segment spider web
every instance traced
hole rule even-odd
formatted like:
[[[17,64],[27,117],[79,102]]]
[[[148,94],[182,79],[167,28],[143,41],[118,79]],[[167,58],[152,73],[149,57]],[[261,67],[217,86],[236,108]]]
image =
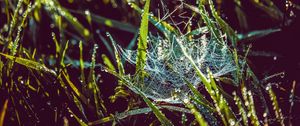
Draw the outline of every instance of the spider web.
[[[180,99],[184,98],[190,94],[190,90],[186,84],[186,80],[197,87],[201,84],[201,80],[197,75],[192,65],[189,60],[182,51],[185,51],[189,57],[191,57],[203,74],[207,75],[207,68],[211,71],[214,77],[218,77],[233,71],[235,70],[235,66],[233,58],[229,48],[227,45],[225,35],[221,38],[221,42],[214,38],[208,30],[208,28],[199,26],[198,29],[203,29],[192,38],[190,38],[187,34],[185,35],[180,32],[180,35],[167,39],[157,35],[155,36],[151,34],[149,35],[148,39],[147,60],[144,69],[147,73],[147,75],[144,79],[144,85],[136,85],[147,97],[157,101],[162,101],[172,103],[181,103]],[[182,31],[189,25],[195,24],[192,19],[195,17],[188,15],[188,12],[183,9],[183,1],[179,0],[177,5],[172,12],[163,0],[161,0],[157,7],[158,23],[162,21],[172,21],[168,23],[176,27],[177,31]],[[118,46],[118,50],[124,59],[131,64],[136,65],[137,50],[129,50]],[[183,49],[181,48],[179,44],[183,45]]]
[[[182,51],[186,51],[186,52],[194,61],[200,70],[207,76],[207,67],[212,72],[214,77],[217,77],[228,73],[235,70],[235,66],[233,58],[231,53],[226,43],[219,43],[216,39],[207,37],[209,33],[206,31],[199,37],[191,39],[186,39],[189,37],[183,36],[174,36],[171,40],[163,38],[159,36],[154,36],[150,34],[148,41],[147,58],[146,63],[144,69],[148,74],[145,78],[143,86],[139,85],[140,90],[145,93],[147,97],[152,99],[156,101],[162,101],[172,103],[180,103],[180,99],[177,97],[176,93],[180,92],[180,97],[186,97],[190,92],[190,91],[185,81],[185,79],[196,87],[198,87],[201,82],[200,78],[196,74],[192,65]],[[136,61],[137,54],[137,50],[130,50],[124,49],[119,46],[118,48],[123,57],[131,64],[135,65]],[[184,49],[180,49],[179,42],[183,45]]]

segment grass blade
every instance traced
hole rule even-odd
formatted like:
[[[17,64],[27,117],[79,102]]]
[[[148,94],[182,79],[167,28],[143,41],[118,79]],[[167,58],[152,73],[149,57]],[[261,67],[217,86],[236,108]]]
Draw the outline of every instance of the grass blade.
[[[187,81],[189,80],[184,79],[189,88],[192,92],[194,96],[192,96],[198,100],[196,101],[199,101],[201,105],[202,105],[209,109],[209,111],[213,112],[214,111],[212,107],[214,106],[207,100],[206,100],[202,94],[189,82]]]
[[[74,27],[77,32],[85,38],[89,38],[91,34],[90,31],[81,24],[76,17],[75,17],[66,9],[60,5],[58,1],[54,0],[49,1],[45,0],[42,0],[42,4],[44,4],[46,9],[44,10],[49,11],[50,14],[55,13],[57,13],[62,16]]]
[[[64,49],[61,53],[60,57],[59,61],[60,59],[60,64],[64,69],[65,66],[64,61],[65,55],[69,45],[69,41],[67,41],[65,45]]]
[[[102,24],[109,27],[121,30],[132,33],[135,33],[138,29],[138,28],[129,23],[117,21],[117,20],[110,19],[99,15],[94,14],[87,10],[85,11],[81,11],[69,9],[67,9],[71,12],[76,14],[85,15],[87,20],[89,23],[90,25],[91,21],[92,21],[96,23]]]
[[[86,83],[84,71],[84,67],[83,54],[83,48],[82,41],[80,41],[79,44],[80,57],[79,57],[80,71],[81,72],[80,79],[85,86],[86,84]]]
[[[210,11],[211,9],[212,14],[216,21],[221,27],[222,29],[230,39],[234,47],[236,47],[237,43],[237,36],[234,30],[220,17],[214,7],[214,5],[212,1],[213,0],[208,0],[210,7]]]
[[[88,100],[87,99],[79,90],[70,79],[70,78],[67,72],[63,71],[62,70],[62,74],[65,79],[67,82],[67,83],[76,95],[86,104],[88,103]]]
[[[215,24],[209,16],[208,12],[206,11],[204,6],[202,2],[200,2],[201,4],[200,3],[198,8],[192,5],[184,4],[185,6],[186,7],[191,10],[199,14],[200,14],[200,15],[202,18],[204,22],[208,28],[214,38],[216,38],[218,42],[222,42],[220,37],[220,33]]]
[[[128,87],[128,88],[137,92],[137,94],[139,94],[143,99],[146,103],[152,110],[155,115],[161,123],[162,125],[167,126],[171,126],[173,125],[171,121],[167,119],[165,115],[160,111],[158,107],[149,100],[142,91],[138,90],[140,89],[136,87],[135,84],[132,83],[126,76],[118,74],[117,72],[113,71],[108,68],[107,68],[104,66],[101,67],[107,72],[115,76],[122,81],[122,83]]]
[[[248,122],[247,113],[243,106],[243,104],[241,98],[235,93],[237,92],[233,92],[235,103],[237,105],[239,112],[240,116],[241,114],[243,124],[245,125],[243,126],[248,126]]]
[[[244,31],[248,30],[249,26],[248,27],[248,22],[244,11],[242,9],[241,5],[241,1],[239,0],[234,0],[235,4],[236,2],[235,11],[237,16],[238,22],[239,20],[239,24],[240,26],[242,31]]]
[[[104,63],[108,68],[114,71],[116,70],[113,64],[109,58],[104,54],[101,55],[101,56]]]
[[[56,36],[54,32],[52,32],[52,37],[53,41],[55,44],[55,48],[56,52],[55,57],[58,58],[61,48],[59,43],[57,39],[56,40]]]
[[[100,90],[96,82],[96,78],[94,68],[95,70],[96,57],[96,53],[98,52],[96,52],[98,48],[98,45],[95,44],[93,50],[93,52],[91,60],[91,64],[92,64],[90,68],[90,71],[88,81],[88,86],[89,88],[93,93],[94,100],[96,108],[96,111],[99,118],[103,117],[107,111],[105,106],[104,103],[103,98],[102,100],[100,93],[101,95]]]
[[[5,102],[2,108],[0,115],[0,126],[3,126],[4,122],[4,120],[7,108],[8,104],[8,100],[9,99],[5,100]]]
[[[147,50],[147,46],[148,28],[148,19],[150,4],[150,0],[146,0],[145,7],[144,5],[144,10],[142,15],[142,19],[140,29],[140,34],[138,44],[138,48],[136,66],[136,73],[141,70],[143,72],[141,72],[139,80],[141,80],[143,83],[144,78],[144,74],[143,71],[147,58],[146,60]]]
[[[247,90],[247,89],[243,83],[241,86],[241,90],[243,98],[245,102],[245,106],[247,107],[248,112],[247,116],[250,118],[251,122],[251,124],[255,126],[259,126],[260,125],[259,122],[255,109],[254,102],[252,94],[252,92]]]
[[[277,32],[281,31],[282,30],[278,28],[276,29],[272,29],[258,30],[252,31],[245,34],[238,34],[238,39],[241,41],[250,41],[258,39],[271,34]]]
[[[125,71],[123,65],[121,61],[121,57],[117,49],[117,46],[114,40],[111,35],[107,32],[108,33],[106,33],[108,37],[109,37],[111,41],[113,46],[114,54],[116,61],[119,73],[122,75],[126,74],[125,73]]]
[[[38,62],[27,59],[21,57],[17,57],[1,53],[0,54],[1,55],[5,57],[10,60],[14,60],[16,62],[21,65],[23,65],[29,68],[39,71],[43,71],[47,73],[49,73],[56,76],[56,72],[48,68],[43,64],[39,63]]]
[[[173,126],[173,125],[170,120],[168,120],[164,114],[159,110],[157,106],[150,101],[142,92],[138,93],[140,94],[140,97],[141,95],[143,99],[146,103],[152,110],[155,115],[161,123],[163,126]]]
[[[285,126],[284,121],[283,115],[280,108],[278,103],[277,98],[270,84],[268,84],[266,88],[267,91],[269,95],[272,102],[274,113],[275,111],[275,115],[277,119],[277,121],[282,125],[280,126]]]
[[[114,54],[113,56],[113,50],[111,46],[107,40],[102,36],[100,30],[95,31],[97,32],[97,34],[99,37],[101,41],[105,46],[109,53],[113,58]]]
[[[162,21],[160,20],[156,17],[151,15],[150,17],[149,15],[149,21],[158,29],[163,33],[164,33],[166,37],[170,37],[168,36],[172,33],[176,33],[175,34],[179,32],[177,31],[176,30],[176,29],[165,21]],[[142,14],[143,11],[135,4],[131,2],[127,3],[135,10],[141,14]]]
[[[71,111],[72,110],[68,108],[68,110],[72,117],[73,116],[79,124],[81,126],[88,126],[88,124],[87,124],[75,114]]]
[[[92,20],[92,21],[102,24],[106,25],[106,26],[118,29],[129,32],[134,33],[137,31],[137,28],[132,25],[127,23],[121,22],[111,19],[110,19],[100,16],[93,14],[91,14]]]
[[[199,111],[197,111],[196,107],[191,103],[190,102],[188,99],[184,99],[184,101],[183,101],[186,107],[189,108],[196,119],[199,125],[202,126],[208,126],[208,124],[205,120],[203,116],[201,115]]]

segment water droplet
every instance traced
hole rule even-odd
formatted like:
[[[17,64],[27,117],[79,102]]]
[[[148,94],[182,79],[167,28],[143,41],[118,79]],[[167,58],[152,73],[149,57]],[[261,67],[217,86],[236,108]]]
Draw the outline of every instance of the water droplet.
[[[85,14],[88,15],[90,15],[90,11],[89,10],[85,10]]]
[[[246,93],[250,96],[252,96],[252,92],[250,91],[249,91]]]
[[[20,8],[21,9],[17,12],[21,15],[23,12],[23,8]]]
[[[248,118],[251,117],[251,113],[248,113],[247,116]]]
[[[48,3],[50,6],[54,6],[54,2],[53,1],[49,1]]]
[[[55,24],[51,23],[50,26],[50,28],[54,28],[55,26]]]
[[[232,94],[232,95],[236,95],[236,94],[235,90]]]
[[[267,113],[265,113],[264,112],[263,117],[266,117],[267,115]]]
[[[75,18],[71,19],[75,22],[79,21],[76,19],[78,18],[73,17]]]
[[[153,13],[149,13],[149,16],[153,17],[155,15]]]
[[[249,104],[249,102],[247,100],[245,103],[245,106],[248,106]]]
[[[108,37],[112,37],[111,36],[109,32],[106,32],[106,34]]]
[[[285,76],[285,72],[284,72],[279,76],[282,78],[286,77]]]
[[[61,16],[65,16],[67,14],[65,12],[61,10],[60,13],[61,11],[60,15],[61,13]],[[74,19],[75,18],[71,19],[74,20]],[[61,9],[57,9],[59,10]]]
[[[50,107],[51,103],[50,101],[49,101],[47,101],[47,105],[49,105]]]
[[[270,85],[269,84],[266,88],[267,92],[270,88]]]
[[[99,48],[97,44],[94,44],[94,49],[98,49]]]
[[[231,126],[235,125],[235,121],[233,119],[229,119],[229,122],[230,126]]]
[[[186,104],[189,103],[189,99],[187,98],[186,98],[182,101]]]

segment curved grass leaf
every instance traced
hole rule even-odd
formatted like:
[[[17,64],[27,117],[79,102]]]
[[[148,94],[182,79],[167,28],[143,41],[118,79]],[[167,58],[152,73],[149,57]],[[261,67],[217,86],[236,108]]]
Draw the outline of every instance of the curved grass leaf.
[[[41,2],[46,8],[45,10],[49,12],[50,14],[54,13],[54,16],[56,12],[57,13],[66,19],[75,29],[79,34],[85,38],[89,38],[91,34],[90,31],[81,24],[76,17],[75,17],[66,9],[60,5],[58,1],[54,0],[49,1],[47,0],[41,0]]]
[[[213,36],[219,41],[217,42],[221,42],[220,33],[220,32],[217,28],[217,27],[213,21],[209,16],[209,15],[204,6],[202,2],[200,2],[201,4],[200,3],[198,8],[192,5],[187,4],[183,4],[186,5],[184,6],[191,10],[199,14],[200,14],[200,15],[202,18],[204,22]]]
[[[104,63],[108,68],[114,71],[115,71],[115,68],[113,64],[109,58],[104,54],[101,55],[101,56]]]
[[[87,124],[82,120],[75,114],[71,111],[72,110],[68,108],[68,110],[72,117],[73,116],[79,124],[81,126],[88,126],[88,124]]]
[[[271,29],[257,30],[249,32],[245,34],[238,34],[238,36],[237,36],[240,41],[249,41],[258,39],[271,34],[277,32],[281,31],[282,30],[278,28],[276,29]]]
[[[210,7],[210,11],[211,9],[212,14],[216,21],[221,27],[221,28],[226,34],[230,39],[234,47],[236,47],[237,43],[237,36],[234,30],[220,17],[214,7],[214,5],[212,1],[213,0],[208,0]]]
[[[161,123],[162,125],[167,126],[173,126],[173,125],[170,120],[167,119],[163,113],[159,110],[157,106],[150,101],[142,92],[138,93],[140,94],[140,97],[141,95],[143,99],[146,103],[152,110],[155,115]]]
[[[183,101],[186,107],[189,108],[196,119],[199,125],[202,126],[208,126],[208,124],[205,120],[204,118],[199,111],[197,111],[196,107],[191,103],[190,103],[188,99],[184,99],[184,101]]]
[[[137,115],[142,114],[148,113],[152,111],[152,109],[148,107],[144,107],[146,108],[142,108],[134,109],[119,113],[117,113],[114,115],[112,115],[112,114],[99,120],[93,121],[88,123],[89,126],[93,125],[97,125],[105,123],[116,120],[120,120],[128,117]],[[160,106],[156,106],[160,109],[165,109],[163,108],[167,109],[180,112],[191,114],[191,112],[187,109],[175,106],[162,105]]]
[[[159,30],[163,33],[164,33],[166,37],[170,37],[169,36],[172,32],[172,34],[176,34],[179,32],[176,29],[165,21],[160,20],[156,17],[151,15],[151,17],[149,14],[149,21]],[[127,3],[135,10],[141,14],[142,14],[143,11],[135,4],[131,2]]]
[[[92,20],[93,21],[97,23],[103,24],[109,27],[115,28],[118,29],[129,32],[134,33],[137,31],[137,28],[134,26],[128,23],[121,22],[111,19],[110,19],[100,16],[93,14],[91,14]]]
[[[198,100],[195,100],[195,101],[204,106],[210,111],[212,112],[214,111],[212,107],[214,106],[206,99],[205,98],[190,82],[186,79],[184,77],[184,80],[189,88],[191,90],[194,95],[192,98],[192,99],[194,98]]]
[[[114,58],[113,50],[111,46],[107,40],[102,36],[100,30],[97,30],[96,32],[99,37],[101,41],[105,46],[112,58],[113,56]]]
[[[157,106],[148,99],[142,91],[131,82],[130,78],[126,77],[128,76],[121,75],[118,73],[109,69],[104,66],[102,66],[102,69],[107,72],[113,75],[122,81],[122,83],[128,87],[128,88],[137,92],[137,94],[141,96],[146,103],[152,110],[155,115],[161,123],[162,125],[167,126],[173,126],[172,122],[166,118],[166,116],[161,112]]]
[[[67,82],[67,83],[76,95],[86,104],[88,103],[88,100],[87,99],[79,90],[70,79],[70,78],[67,72],[63,71],[62,70],[62,74],[65,79]]]
[[[48,68],[43,64],[39,63],[38,62],[27,59],[21,57],[17,57],[1,53],[0,54],[1,55],[5,57],[10,60],[12,60],[21,65],[23,65],[29,68],[34,69],[38,71],[42,71],[56,76],[56,72]]]
[[[108,37],[109,37],[111,41],[113,46],[114,54],[116,61],[119,73],[119,74],[124,75],[125,73],[125,71],[123,65],[121,61],[121,57],[117,49],[117,46],[114,40],[111,35],[107,32],[108,33],[106,33]]]

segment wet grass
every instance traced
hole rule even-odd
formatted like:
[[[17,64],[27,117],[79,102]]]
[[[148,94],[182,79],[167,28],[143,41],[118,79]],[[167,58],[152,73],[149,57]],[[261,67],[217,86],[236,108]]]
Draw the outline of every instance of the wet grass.
[[[247,19],[251,18],[246,13],[245,1],[235,0],[231,2],[236,6],[234,10],[239,24],[238,31],[229,25],[232,23],[224,19],[221,8],[226,1],[214,1],[210,0],[204,1],[180,3],[169,3],[177,5],[179,10],[187,12],[190,16],[189,21],[183,27],[170,16],[163,20],[156,12],[160,10],[164,10],[168,16],[168,11],[155,6],[154,0],[138,1],[125,1],[104,0],[90,7],[88,1],[72,1],[65,2],[54,0],[38,0],[34,1],[26,0],[2,0],[1,4],[0,55],[0,74],[1,98],[0,125],[79,125],[83,126],[94,125],[188,125],[223,125],[227,126],[242,125],[294,125],[299,119],[293,111],[298,107],[299,101],[297,94],[297,78],[293,78],[293,83],[283,83],[279,79],[274,82],[273,78],[281,78],[279,74],[265,75],[263,79],[252,70],[253,65],[248,57],[252,53],[250,41],[254,41],[280,31],[281,27],[274,27],[263,29],[249,30],[250,25]],[[210,32],[204,37],[210,37],[217,43],[225,44],[235,65],[235,70],[222,76],[214,76],[209,67],[204,72],[195,62],[182,42],[178,42],[178,52],[182,53],[200,81],[197,85],[193,84],[185,77],[180,77],[187,86],[189,93],[179,89],[172,92],[172,97],[181,102],[176,104],[155,100],[142,90],[147,84],[148,72],[145,68],[148,54],[150,34],[162,35],[166,40],[173,41],[179,36],[184,40],[188,41],[203,35],[206,31]],[[293,16],[290,10],[297,10],[298,4],[288,0],[285,10],[289,10],[288,15],[274,3],[269,0],[256,1],[250,0],[249,3],[276,24],[286,26],[292,22]],[[119,50],[120,46],[126,45],[127,49],[137,48],[136,65],[128,64]],[[92,10],[106,7],[111,9],[102,11],[118,10],[123,13],[122,20],[117,17],[110,19]],[[129,34],[130,41],[122,40],[122,33]],[[170,71],[179,72],[172,69],[175,65],[167,64]],[[287,88],[283,88],[282,84],[290,85]],[[288,100],[288,105],[283,103]]]

